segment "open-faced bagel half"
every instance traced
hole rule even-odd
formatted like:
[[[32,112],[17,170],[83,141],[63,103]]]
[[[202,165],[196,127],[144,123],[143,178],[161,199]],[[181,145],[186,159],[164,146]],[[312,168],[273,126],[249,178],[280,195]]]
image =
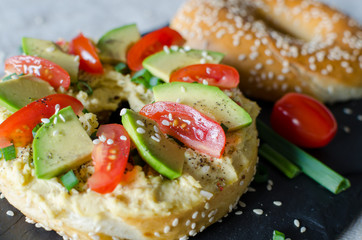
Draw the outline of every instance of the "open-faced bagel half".
[[[171,22],[171,27],[179,31],[187,39],[187,43],[190,47],[209,49],[226,53],[224,62],[237,68],[241,75],[240,87],[246,95],[268,100],[276,100],[288,92],[303,92],[326,102],[341,101],[362,98],[362,32],[358,23],[340,12],[322,3],[312,0],[192,0],[188,0],[179,10]]]
[[[17,158],[9,161],[0,160],[0,189],[10,203],[16,207],[30,219],[39,223],[46,228],[53,229],[66,239],[82,240],[87,239],[164,239],[186,239],[197,234],[232,210],[237,203],[240,196],[245,192],[254,175],[257,161],[257,149],[258,143],[255,119],[259,111],[258,105],[244,98],[238,89],[233,89],[227,93],[248,112],[253,120],[252,124],[239,130],[226,133],[227,140],[225,152],[222,158],[213,158],[199,153],[191,149],[186,150],[183,175],[175,180],[166,179],[146,165],[142,166],[135,166],[127,172],[125,178],[111,194],[100,194],[90,190],[85,183],[94,170],[91,163],[85,164],[74,170],[80,181],[78,187],[68,192],[57,177],[47,180],[35,178],[34,168],[32,164],[32,151],[31,146],[17,149]],[[152,93],[141,86],[131,82],[129,76],[123,77],[118,73],[108,69],[105,74],[116,78],[117,86],[124,86],[124,91],[119,94],[120,100],[128,101],[133,109],[140,109],[143,105],[152,102]],[[84,126],[94,125],[94,118],[90,112],[87,116],[80,116]],[[5,108],[0,108],[1,122],[10,115]],[[98,87],[108,88],[99,81],[92,80],[96,92]],[[87,98],[82,97],[82,102],[91,109]],[[81,98],[83,94],[74,94]]]

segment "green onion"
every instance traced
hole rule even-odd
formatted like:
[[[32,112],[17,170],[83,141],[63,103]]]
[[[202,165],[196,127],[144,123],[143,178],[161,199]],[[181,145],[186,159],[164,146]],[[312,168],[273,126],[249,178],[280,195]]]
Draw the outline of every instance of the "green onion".
[[[286,140],[282,137],[276,133],[270,128],[259,120],[256,122],[259,133],[260,138],[269,144],[273,148],[281,154],[296,164],[307,175],[326,188],[330,191],[336,194],[340,193],[340,192],[349,188],[350,184],[349,180],[340,175],[318,160],[295,145]]]
[[[269,174],[267,169],[263,164],[259,163],[258,162],[257,169],[256,173],[254,177],[254,181],[260,183],[267,182],[268,178],[269,178]]]
[[[11,145],[7,147],[1,149],[2,154],[4,157],[6,161],[11,160],[16,158],[16,150],[14,146],[15,145]]]
[[[65,188],[69,191],[75,186],[79,183],[79,181],[77,177],[75,175],[73,171],[74,170],[70,170],[60,178]]]
[[[122,63],[120,63],[115,66],[115,70],[118,72],[122,73],[123,74],[128,74],[130,71],[126,64],[121,62]]]
[[[84,114],[89,113],[89,112],[85,107],[82,111]]]
[[[14,79],[14,76],[18,76],[19,77],[25,75],[22,73],[18,74],[14,73],[11,74],[6,76],[2,79],[2,81],[6,81]]]
[[[259,149],[259,154],[271,163],[281,171],[289,178],[293,178],[299,174],[300,170],[298,166],[291,162],[272,148],[267,144],[262,144],[262,145]]]
[[[144,85],[147,89],[151,89],[155,86],[162,84],[163,82],[162,80],[154,76],[148,71],[146,69],[142,69],[134,74],[132,77],[131,81],[136,83]]]
[[[88,83],[84,81],[78,80],[77,85],[78,89],[81,91],[85,91],[89,96],[93,94],[93,90]]]
[[[225,124],[221,123],[220,125],[224,131],[225,133],[226,134],[228,130],[228,128]]]
[[[39,130],[39,129],[43,124],[44,123],[40,123],[38,124],[33,128],[32,133],[34,139],[36,135],[38,130]]]
[[[274,230],[273,233],[273,239],[271,240],[285,240],[285,234],[276,230]]]

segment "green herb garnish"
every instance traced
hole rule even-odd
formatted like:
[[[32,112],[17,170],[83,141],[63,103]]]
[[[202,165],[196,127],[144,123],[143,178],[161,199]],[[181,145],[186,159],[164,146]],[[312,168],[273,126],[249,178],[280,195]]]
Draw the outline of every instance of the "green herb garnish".
[[[87,82],[79,80],[77,83],[77,88],[78,86],[79,91],[85,91],[89,96],[93,94],[93,90]]]
[[[154,76],[148,71],[146,69],[142,69],[134,74],[131,80],[133,82],[144,85],[147,89],[152,89],[153,87],[161,84],[164,83],[162,80]]]
[[[16,150],[14,146],[15,145],[11,145],[9,146],[1,149],[1,151],[2,155],[6,161],[11,160],[16,158]]]
[[[276,230],[274,230],[273,233],[273,239],[271,240],[285,240],[285,234]]]
[[[79,183],[79,181],[77,177],[75,175],[73,171],[74,170],[70,170],[60,178],[65,188],[69,191],[75,186]]]
[[[115,70],[120,73],[123,74],[129,74],[130,72],[130,71],[127,65],[126,64],[121,62],[122,63],[120,63],[115,66]]]

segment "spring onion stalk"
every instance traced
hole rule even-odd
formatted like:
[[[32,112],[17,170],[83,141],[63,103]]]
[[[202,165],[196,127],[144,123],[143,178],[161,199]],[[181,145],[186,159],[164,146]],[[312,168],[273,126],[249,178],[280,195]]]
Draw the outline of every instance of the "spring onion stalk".
[[[273,233],[273,240],[285,240],[285,234],[276,230],[274,230]]]
[[[263,144],[259,149],[259,154],[271,163],[286,175],[287,177],[291,179],[298,175],[300,171],[299,167],[280,154],[272,148],[267,144]]]
[[[16,158],[16,150],[14,146],[15,145],[11,145],[9,146],[1,149],[1,151],[2,155],[6,161],[11,160]]]
[[[126,64],[121,62],[122,63],[120,63],[115,66],[115,70],[118,72],[122,73],[123,74],[128,74],[129,72],[129,70]]]
[[[65,188],[69,191],[75,186],[79,183],[79,181],[77,177],[75,175],[73,171],[74,170],[70,170],[60,178]]]
[[[340,175],[318,160],[295,145],[286,140],[282,137],[276,133],[270,128],[262,122],[259,119],[256,123],[260,138],[267,143],[278,152],[285,157],[299,166],[303,173],[310,177],[314,180],[333,193],[337,194],[349,188],[350,184],[349,180]]]
[[[77,88],[81,91],[85,91],[89,96],[93,94],[93,90],[89,84],[87,82],[79,80],[77,83]]]

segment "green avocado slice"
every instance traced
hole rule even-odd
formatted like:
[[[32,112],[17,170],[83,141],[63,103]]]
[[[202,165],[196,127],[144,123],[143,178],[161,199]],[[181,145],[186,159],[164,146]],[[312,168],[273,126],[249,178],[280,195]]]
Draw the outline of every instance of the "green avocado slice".
[[[178,102],[192,107],[208,116],[221,124],[224,124],[228,129],[230,131],[236,130],[251,124],[252,119],[248,113],[244,109],[231,99],[221,90],[217,87],[195,83],[173,82],[159,85],[154,87],[153,90],[155,101],[167,101]]]
[[[174,179],[181,176],[185,157],[185,149],[181,147],[171,139],[166,138],[163,133],[160,132],[156,122],[137,113],[131,110],[126,110],[125,114],[122,117],[122,123],[136,146],[141,157],[155,170],[164,176],[170,179]]]
[[[39,128],[33,141],[33,158],[36,178],[44,179],[49,179],[57,176],[90,160],[93,147],[93,143],[91,139],[83,128],[80,122],[70,106],[60,110],[59,112],[51,117],[49,123],[45,123],[42,127]]]

